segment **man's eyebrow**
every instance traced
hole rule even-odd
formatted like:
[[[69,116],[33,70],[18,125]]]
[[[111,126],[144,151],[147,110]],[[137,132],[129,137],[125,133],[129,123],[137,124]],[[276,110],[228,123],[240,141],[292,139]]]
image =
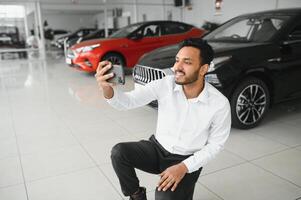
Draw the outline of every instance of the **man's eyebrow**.
[[[194,59],[187,57],[183,57],[185,58],[181,58],[186,61],[189,60],[187,61],[192,61]],[[181,59],[177,56],[174,58],[179,59]]]

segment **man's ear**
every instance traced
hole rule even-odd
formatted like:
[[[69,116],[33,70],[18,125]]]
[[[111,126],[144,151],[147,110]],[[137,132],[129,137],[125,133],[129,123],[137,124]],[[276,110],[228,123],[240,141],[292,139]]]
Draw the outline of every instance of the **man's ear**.
[[[206,72],[207,73],[209,66],[208,64],[205,64],[201,66],[200,71],[200,75],[205,76]]]

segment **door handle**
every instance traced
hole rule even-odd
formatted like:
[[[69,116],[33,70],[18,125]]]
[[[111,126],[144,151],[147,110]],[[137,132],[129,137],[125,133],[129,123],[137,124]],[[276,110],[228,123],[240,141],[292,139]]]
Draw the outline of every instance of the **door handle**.
[[[280,62],[281,60],[281,58],[279,56],[278,58],[274,58],[268,59],[268,62]]]

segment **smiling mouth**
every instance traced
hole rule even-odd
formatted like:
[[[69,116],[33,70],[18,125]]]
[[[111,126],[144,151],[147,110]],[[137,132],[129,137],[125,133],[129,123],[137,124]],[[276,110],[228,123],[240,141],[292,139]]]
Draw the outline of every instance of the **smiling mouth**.
[[[180,71],[176,71],[175,74],[176,77],[180,77],[185,75],[185,73]]]

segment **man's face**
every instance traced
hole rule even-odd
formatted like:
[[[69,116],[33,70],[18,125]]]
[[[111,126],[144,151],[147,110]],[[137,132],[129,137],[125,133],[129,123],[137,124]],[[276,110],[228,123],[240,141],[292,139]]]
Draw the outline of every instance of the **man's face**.
[[[192,47],[184,47],[179,50],[179,51],[176,56],[176,60],[175,63],[173,67],[175,74],[175,82],[180,85],[185,85],[193,83],[203,76],[207,72],[207,68],[205,73],[201,66],[200,54],[200,50],[196,48]]]

